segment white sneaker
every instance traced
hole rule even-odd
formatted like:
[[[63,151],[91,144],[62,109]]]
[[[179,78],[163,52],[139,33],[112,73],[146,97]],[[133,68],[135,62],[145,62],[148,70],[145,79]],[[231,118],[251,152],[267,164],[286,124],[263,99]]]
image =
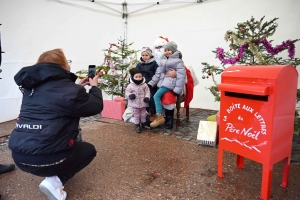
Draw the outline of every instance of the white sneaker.
[[[65,200],[67,195],[67,194],[64,190],[63,191],[64,187],[59,187],[55,189],[55,188],[49,181],[45,179],[40,183],[39,187],[43,193],[47,196],[49,200]]]

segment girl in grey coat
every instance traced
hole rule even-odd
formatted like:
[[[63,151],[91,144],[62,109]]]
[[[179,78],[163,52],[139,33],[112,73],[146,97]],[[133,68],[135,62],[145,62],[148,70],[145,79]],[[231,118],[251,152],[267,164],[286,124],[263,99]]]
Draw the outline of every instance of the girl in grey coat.
[[[149,105],[150,97],[150,91],[148,86],[145,82],[145,79],[142,74],[141,70],[137,69],[138,68],[134,68],[130,70],[131,77],[130,80],[130,84],[127,86],[125,91],[125,95],[128,99],[128,106],[133,108],[134,120],[134,121],[136,128],[136,132],[139,133],[141,132],[141,128],[146,129],[150,129],[150,127],[146,125],[146,109]],[[142,127],[140,127],[140,126],[140,121],[142,125]]]
[[[162,114],[162,108],[161,97],[167,92],[171,90],[176,94],[181,94],[185,84],[186,72],[184,64],[182,60],[181,61],[182,56],[181,52],[177,50],[177,45],[173,42],[169,42],[165,44],[165,56],[161,60],[161,64],[159,68],[157,68],[156,72],[152,79],[148,84],[152,87],[156,85],[159,87],[153,98],[154,98],[156,111],[156,117],[154,121],[150,125],[150,127],[154,128],[160,125],[164,124],[165,120]],[[172,67],[176,72],[176,77],[174,78],[165,76],[166,74]]]

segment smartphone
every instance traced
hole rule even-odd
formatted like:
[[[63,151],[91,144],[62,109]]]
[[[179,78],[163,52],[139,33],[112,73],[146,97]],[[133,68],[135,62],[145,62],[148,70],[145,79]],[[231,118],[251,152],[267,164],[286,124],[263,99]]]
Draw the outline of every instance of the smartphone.
[[[88,70],[88,77],[90,78],[94,78],[96,74],[96,65],[89,65]]]

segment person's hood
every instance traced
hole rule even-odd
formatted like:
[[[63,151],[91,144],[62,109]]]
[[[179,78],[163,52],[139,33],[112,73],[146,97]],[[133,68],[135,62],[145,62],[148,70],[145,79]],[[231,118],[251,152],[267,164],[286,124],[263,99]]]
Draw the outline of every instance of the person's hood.
[[[50,63],[41,63],[35,65],[22,68],[14,77],[14,79],[17,85],[23,87],[21,88],[31,89],[41,84],[46,81],[50,80],[61,79],[69,79],[74,82],[76,81],[77,77],[76,75],[66,70],[60,66],[56,64]]]
[[[161,61],[166,59],[173,58],[177,58],[182,60],[182,53],[178,50],[172,54],[169,58],[167,56],[163,55],[163,57],[162,57],[158,60],[155,61],[160,64],[158,65],[161,66]]]
[[[182,59],[182,53],[178,50],[172,54],[169,58],[177,58]]]
[[[145,61],[141,58],[143,57],[140,58],[142,64],[147,64],[152,62],[156,60],[155,59],[154,57],[151,57],[149,60]]]
[[[130,79],[130,83],[132,83],[136,85],[133,81],[131,76]],[[140,85],[144,83],[145,83],[146,80],[144,76],[143,78],[143,82],[141,84],[138,85]]]

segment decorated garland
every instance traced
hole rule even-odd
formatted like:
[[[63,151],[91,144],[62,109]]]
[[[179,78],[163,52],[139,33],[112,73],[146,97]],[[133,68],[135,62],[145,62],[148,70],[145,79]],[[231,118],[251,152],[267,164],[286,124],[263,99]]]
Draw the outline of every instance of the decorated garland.
[[[234,64],[238,61],[239,61],[241,57],[242,57],[244,52],[247,47],[248,49],[248,45],[246,44],[242,45],[239,49],[239,52],[237,56],[235,58],[229,59],[225,59],[223,55],[224,49],[219,47],[217,49],[217,56],[221,62],[223,62],[225,64]]]
[[[295,54],[295,46],[292,42],[291,40],[288,40],[279,45],[274,48],[273,48],[271,43],[265,38],[260,40],[256,44],[256,45],[260,44],[260,43],[264,45],[266,49],[266,51],[272,55],[275,55],[282,51],[288,47],[288,55],[290,58],[294,58]],[[245,50],[246,49],[250,46],[247,44],[242,44],[244,45],[240,46],[238,54],[236,57],[229,59],[224,58],[223,53],[224,53],[224,49],[219,47],[215,50],[217,50],[217,56],[220,61],[225,64],[234,64],[242,58]],[[257,52],[254,52],[253,52],[258,58]],[[254,48],[250,48],[252,52],[253,50],[254,51]]]
[[[295,67],[300,66],[300,58],[295,58],[295,43],[300,41],[300,39],[289,39],[276,46],[272,46],[270,37],[274,34],[278,26],[277,22],[278,18],[274,18],[268,21],[264,21],[264,16],[260,20],[256,20],[252,16],[251,19],[238,23],[237,26],[232,29],[225,32],[224,37],[225,41],[230,43],[229,46],[230,51],[226,51],[220,47],[216,48],[212,51],[217,59],[221,62],[221,66],[211,65],[205,62],[200,63],[203,65],[202,72],[202,79],[212,79],[214,85],[208,88],[215,98],[215,101],[220,101],[220,92],[218,89],[218,83],[215,79],[216,75],[221,75],[228,65],[282,65],[291,65]],[[277,54],[285,50],[287,50],[288,56],[284,58]]]
[[[262,43],[265,47],[268,53],[273,54],[271,55],[275,55],[287,48],[289,45],[288,51],[289,55],[287,55],[291,58],[293,58],[295,55],[295,46],[292,42],[291,40],[286,40],[288,41],[284,42],[280,45],[274,48],[272,46],[270,42],[268,42],[266,38],[259,40],[259,43]]]

